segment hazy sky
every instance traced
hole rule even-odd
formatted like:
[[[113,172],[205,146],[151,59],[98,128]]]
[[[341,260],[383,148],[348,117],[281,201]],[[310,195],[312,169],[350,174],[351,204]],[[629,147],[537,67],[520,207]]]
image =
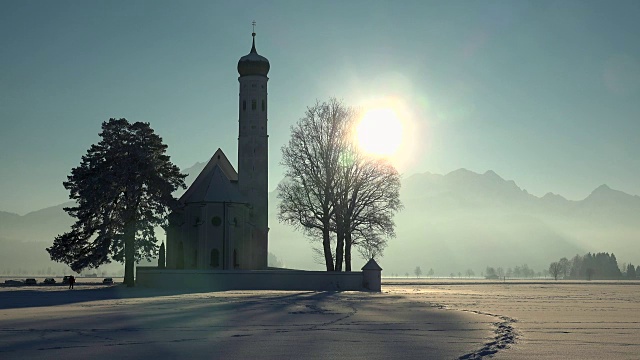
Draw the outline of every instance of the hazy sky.
[[[207,160],[220,146],[235,165],[236,161],[238,106],[237,60],[251,49],[251,20],[257,20],[257,50],[271,62],[269,77],[270,189],[281,180],[280,147],[288,141],[290,127],[313,102],[335,96],[350,105],[366,106],[391,99],[403,109],[404,120],[412,126],[413,145],[402,150],[406,160],[399,165],[404,175],[423,172],[445,173],[463,167],[480,173],[490,169],[540,197],[549,191],[580,200],[601,183],[632,194],[640,193],[640,1],[348,1],[2,1],[0,6],[0,210],[24,213],[67,201],[68,193],[61,184],[91,144],[97,142],[101,123],[111,117],[125,117],[131,121],[147,121],[163,137],[173,161],[182,168]]]

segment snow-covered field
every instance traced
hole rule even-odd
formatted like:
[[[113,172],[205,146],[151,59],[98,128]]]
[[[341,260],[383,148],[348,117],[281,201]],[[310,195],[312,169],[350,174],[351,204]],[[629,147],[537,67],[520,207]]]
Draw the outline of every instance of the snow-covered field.
[[[476,358],[492,354],[498,359],[585,358],[640,359],[640,284],[618,283],[589,284],[541,282],[512,283],[385,281],[382,294],[351,292],[320,292],[233,291],[210,293],[183,293],[124,287],[81,284],[73,291],[60,286],[0,287],[0,359],[55,359],[59,358],[92,359],[174,358],[231,359],[263,358],[324,359],[441,359]]]
[[[640,282],[620,281],[581,282],[561,281],[546,281],[491,283],[480,281],[471,282],[455,281],[447,283],[443,281],[388,281],[382,290],[386,293],[396,295],[405,294],[415,301],[441,305],[451,310],[494,315],[498,326],[496,340],[505,339],[504,334],[512,333],[516,335],[515,344],[505,351],[498,351],[493,358],[498,359],[640,359]]]

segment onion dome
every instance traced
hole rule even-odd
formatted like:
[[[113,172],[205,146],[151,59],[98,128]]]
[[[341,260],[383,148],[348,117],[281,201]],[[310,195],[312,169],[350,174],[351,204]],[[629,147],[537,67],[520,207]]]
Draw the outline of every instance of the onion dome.
[[[268,60],[264,57],[258,54],[256,50],[255,43],[255,38],[256,34],[254,31],[252,34],[253,40],[252,47],[250,53],[240,58],[237,68],[240,76],[257,75],[263,76],[267,76],[270,69],[270,65]]]

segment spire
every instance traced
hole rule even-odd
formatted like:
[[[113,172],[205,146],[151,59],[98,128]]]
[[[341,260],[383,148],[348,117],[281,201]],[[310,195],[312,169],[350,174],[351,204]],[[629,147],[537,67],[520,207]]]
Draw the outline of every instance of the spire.
[[[240,76],[253,75],[260,75],[265,76],[268,74],[270,66],[268,60],[264,57],[258,54],[256,49],[255,42],[255,38],[256,34],[255,29],[256,22],[254,20],[252,23],[253,28],[252,37],[252,47],[250,53],[240,58],[238,65],[238,71]]]
[[[255,19],[252,23],[253,30],[252,31],[252,48],[250,52],[251,53],[257,53],[255,46],[255,37],[256,35],[255,30],[256,22]]]

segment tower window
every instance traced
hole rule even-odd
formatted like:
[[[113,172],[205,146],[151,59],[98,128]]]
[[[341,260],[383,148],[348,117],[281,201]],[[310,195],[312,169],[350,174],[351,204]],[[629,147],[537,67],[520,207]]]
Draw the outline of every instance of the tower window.
[[[243,105],[242,106],[243,110],[246,110],[246,100],[243,100]]]
[[[262,100],[262,110],[264,113],[265,109],[265,102],[266,101]]]
[[[252,110],[256,110],[257,104],[256,99],[253,99],[252,102]]]

